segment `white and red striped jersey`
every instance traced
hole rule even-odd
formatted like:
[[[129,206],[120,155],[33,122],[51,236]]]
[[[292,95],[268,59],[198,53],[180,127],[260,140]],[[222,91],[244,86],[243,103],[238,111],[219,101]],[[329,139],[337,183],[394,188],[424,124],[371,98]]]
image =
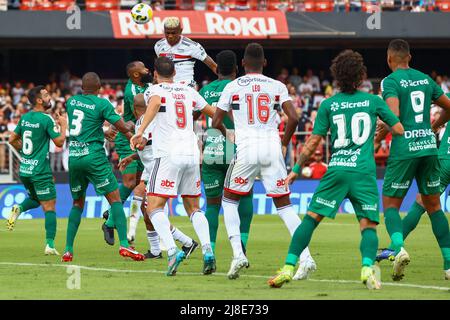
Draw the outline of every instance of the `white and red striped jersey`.
[[[203,47],[198,43],[182,35],[180,41],[175,45],[171,47],[165,38],[162,39],[157,42],[154,47],[155,52],[158,57],[164,56],[169,58],[174,62],[176,73],[174,79],[175,82],[183,82],[188,83],[194,81],[194,67],[196,60],[205,61],[207,54]]]
[[[283,103],[290,100],[286,86],[281,82],[260,74],[248,74],[232,81],[225,87],[218,102],[217,107],[227,112],[232,110],[234,120],[235,132],[235,141],[236,145],[254,143],[255,140],[273,139],[280,141],[277,125],[277,113],[281,108]]]
[[[193,123],[193,111],[199,111],[207,106],[207,102],[200,95],[197,91],[188,86],[177,83],[160,83],[149,88],[144,94],[145,100],[147,104],[152,96],[159,96],[161,99],[161,105],[158,113],[152,122],[154,122],[154,128],[152,131],[152,140],[153,154],[154,158],[158,158],[166,156],[189,155],[199,156],[198,138],[194,132]]]

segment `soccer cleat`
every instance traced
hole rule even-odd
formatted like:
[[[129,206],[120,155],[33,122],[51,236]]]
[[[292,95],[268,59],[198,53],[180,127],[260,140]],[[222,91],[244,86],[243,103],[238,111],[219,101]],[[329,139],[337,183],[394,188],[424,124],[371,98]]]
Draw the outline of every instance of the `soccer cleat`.
[[[52,248],[47,244],[45,248],[44,254],[47,255],[58,255],[58,256],[60,255],[56,249],[54,248]]]
[[[230,269],[227,275],[230,280],[237,279],[239,276],[239,271],[244,267],[248,268],[249,264],[248,260],[245,255],[244,256],[243,254],[238,257],[233,259],[231,263]]]
[[[166,274],[168,276],[175,276],[179,265],[185,258],[185,252],[181,250],[177,249],[175,253],[173,255],[169,256],[168,257],[168,270]]]
[[[161,259],[162,257],[162,252],[161,252],[157,255],[152,254],[150,250],[148,250],[148,252],[144,254],[144,257],[147,259]]]
[[[192,245],[188,247],[186,246],[182,246],[182,250],[184,251],[186,258],[187,259],[198,246],[198,243],[194,240],[192,240]]]
[[[103,219],[108,220],[109,216],[109,210],[106,210],[102,215]]]
[[[315,271],[316,271],[317,267],[314,260],[311,258],[303,262],[301,262],[297,271],[293,278],[293,280],[303,280],[308,279],[311,274]]]
[[[211,253],[205,253],[205,254],[203,258],[204,263],[203,268],[203,273],[204,275],[208,275],[214,273],[216,270],[216,263],[214,255]]]
[[[380,276],[373,267],[363,266],[361,272],[361,280],[366,287],[370,290],[376,290],[381,289],[381,285]]]
[[[450,280],[450,269],[444,271],[445,273],[444,279],[446,280]]]
[[[294,266],[285,265],[284,267],[277,272],[277,274],[268,281],[269,286],[275,288],[281,288],[284,284],[290,282],[292,279]]]
[[[129,248],[121,247],[120,246],[119,254],[123,257],[129,257],[136,261],[141,261],[145,260],[145,256],[136,251],[133,247],[127,247]]]
[[[19,205],[14,205],[11,210],[9,216],[7,220],[7,229],[11,232],[14,228],[15,223],[17,219],[21,213]]]
[[[108,245],[114,245],[115,240],[114,237],[114,228],[109,227],[105,224],[107,223],[103,223],[102,228],[102,230],[104,234],[104,239]]]
[[[395,259],[395,250],[394,250],[387,248],[381,248],[383,249],[379,249],[379,252],[376,257],[376,261],[379,262],[383,260],[385,260],[394,261]]]
[[[73,254],[68,251],[66,252],[65,252],[61,259],[62,262],[71,262],[73,259]]]
[[[406,251],[403,247],[402,247],[400,251],[395,257],[395,259],[393,265],[392,279],[395,281],[399,281],[403,279],[404,275],[404,271],[405,267],[409,264],[410,260],[409,254]]]

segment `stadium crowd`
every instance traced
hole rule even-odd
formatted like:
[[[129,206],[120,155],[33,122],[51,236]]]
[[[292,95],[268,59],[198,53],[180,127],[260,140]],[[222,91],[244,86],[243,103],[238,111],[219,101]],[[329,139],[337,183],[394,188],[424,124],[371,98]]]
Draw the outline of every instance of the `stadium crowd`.
[[[324,71],[315,72],[309,69],[302,75],[298,67],[282,68],[276,79],[284,83],[287,87],[299,117],[299,122],[296,133],[293,137],[286,156],[286,164],[289,170],[295,165],[296,156],[301,150],[312,131],[319,106],[322,100],[331,96],[337,92],[336,84],[332,81]],[[14,130],[22,115],[29,111],[29,104],[26,95],[28,90],[35,86],[33,82],[18,81],[14,83],[0,82],[0,143],[7,140],[8,134]],[[46,87],[52,96],[52,107],[50,111],[53,117],[56,113],[66,115],[65,102],[70,96],[81,93],[81,79],[66,69],[58,75],[52,74]],[[115,106],[117,113],[122,114],[123,110],[124,85],[109,83],[105,80],[99,96],[106,98]],[[56,147],[51,141],[50,146],[50,159],[52,170],[57,171],[68,171],[68,151],[67,144],[60,148]],[[316,151],[311,164],[311,178],[321,178],[325,172],[328,151],[325,141]],[[382,143],[381,147],[375,155],[376,161],[378,166],[384,167],[388,156],[391,137],[389,135]],[[370,80],[366,78],[359,89],[371,93],[379,93],[379,85],[380,79],[374,79]],[[439,75],[436,71],[432,71],[431,76],[442,88],[445,93],[449,92],[450,86],[450,79],[444,75]],[[4,144],[0,144],[0,172],[8,172],[8,156],[7,149]],[[105,149],[112,162],[117,168],[118,156],[114,148],[114,143],[105,139]],[[204,118],[200,118],[197,122],[195,127],[198,134],[204,134],[206,127],[206,122]],[[280,111],[279,116],[279,130],[282,135],[288,117]],[[205,77],[200,86],[206,85],[210,80]],[[437,110],[432,108],[432,117]]]
[[[278,10],[294,12],[306,12],[310,11],[329,12],[333,11],[340,12],[353,12],[373,10],[392,11],[411,11],[415,12],[434,11],[450,11],[450,0],[138,0],[45,0],[0,0],[0,10],[13,10],[17,9],[24,10],[64,10],[75,2],[81,9],[92,10],[127,9],[139,2],[147,3],[151,5],[155,11],[168,10],[209,10],[220,11],[243,10]]]

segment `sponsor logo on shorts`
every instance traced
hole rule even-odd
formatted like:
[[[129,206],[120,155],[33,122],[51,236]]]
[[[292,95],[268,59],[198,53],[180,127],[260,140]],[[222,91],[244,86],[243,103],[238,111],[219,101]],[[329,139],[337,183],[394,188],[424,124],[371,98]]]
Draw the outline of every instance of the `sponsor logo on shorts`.
[[[167,178],[166,180],[162,180],[161,183],[161,187],[168,188],[174,188],[175,182],[173,181],[169,181]]]
[[[99,188],[106,186],[110,184],[109,179],[106,179],[105,181],[97,185],[96,187]]]
[[[204,184],[205,189],[210,189],[214,188],[219,187],[219,181],[216,179],[214,182],[206,184]]]
[[[433,188],[434,187],[439,187],[440,185],[440,178],[439,180],[433,181],[427,181],[427,187]]]
[[[70,191],[75,192],[80,192],[82,189],[81,185],[79,185],[70,189],[72,190]]]
[[[378,209],[378,204],[368,205],[370,204],[363,204],[362,206],[362,210],[369,211],[377,211]]]
[[[245,179],[241,177],[236,177],[234,180],[235,183],[237,184],[244,185],[248,183],[249,181],[248,177],[247,179]]]
[[[279,187],[283,186],[285,185],[285,181],[284,179],[281,179],[277,180],[276,186]]]
[[[410,186],[410,182],[409,180],[403,183],[398,183],[394,182],[391,184],[391,188],[396,189],[408,189]]]
[[[36,190],[36,194],[39,195],[49,194],[50,193],[50,189],[48,188],[41,190]]]
[[[336,200],[331,201],[329,200],[324,199],[320,197],[317,197],[315,201],[318,203],[331,208],[335,208],[336,204]]]

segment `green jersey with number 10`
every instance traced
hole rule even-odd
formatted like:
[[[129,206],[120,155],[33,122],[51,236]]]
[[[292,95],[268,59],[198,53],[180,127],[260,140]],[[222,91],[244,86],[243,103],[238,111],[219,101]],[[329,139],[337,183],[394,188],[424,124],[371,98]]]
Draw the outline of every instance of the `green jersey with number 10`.
[[[115,111],[113,106],[108,100],[92,95],[77,95],[68,99],[66,104],[69,120],[69,157],[79,157],[89,155],[98,152],[105,152],[103,148],[104,140],[103,124],[105,120],[112,124],[122,119]]]
[[[340,170],[362,172],[372,175],[376,175],[376,169],[374,157],[374,135],[376,130],[377,116],[391,127],[400,121],[399,120],[380,97],[360,91],[358,91],[353,94],[343,93],[339,93],[323,101],[320,106],[314,125],[313,134],[317,135],[326,136],[329,129],[331,133],[332,151],[332,156],[328,167],[328,171]]]
[[[435,135],[431,129],[430,114],[431,103],[444,94],[441,88],[427,75],[415,69],[410,68],[406,69],[398,69],[385,78],[381,83],[382,95],[384,100],[394,97],[399,99],[399,117],[405,131],[404,136],[397,136],[393,137],[389,159],[400,160],[433,155],[437,155],[437,148]]]

